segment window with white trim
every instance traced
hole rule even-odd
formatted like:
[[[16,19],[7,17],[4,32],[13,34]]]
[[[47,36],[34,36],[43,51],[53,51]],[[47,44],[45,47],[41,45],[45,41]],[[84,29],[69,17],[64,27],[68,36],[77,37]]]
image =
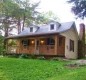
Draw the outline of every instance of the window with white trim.
[[[30,27],[30,32],[33,32],[33,27]]]
[[[50,26],[50,30],[54,30],[54,24],[51,24]]]
[[[70,38],[70,51],[73,51],[74,53],[74,40],[71,40]]]

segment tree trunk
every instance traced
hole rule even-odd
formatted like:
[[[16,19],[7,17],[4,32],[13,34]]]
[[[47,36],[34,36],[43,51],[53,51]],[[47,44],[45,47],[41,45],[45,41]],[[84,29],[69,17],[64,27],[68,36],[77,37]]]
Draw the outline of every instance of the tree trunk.
[[[24,13],[23,21],[22,32],[24,30],[25,22],[25,15]]]
[[[21,33],[21,21],[19,17],[18,22],[17,26],[18,24],[18,34]]]
[[[5,32],[4,38],[5,36],[5,38],[8,37],[8,32],[9,24],[7,20],[7,16],[3,21]],[[4,39],[4,47],[6,50],[6,39]]]

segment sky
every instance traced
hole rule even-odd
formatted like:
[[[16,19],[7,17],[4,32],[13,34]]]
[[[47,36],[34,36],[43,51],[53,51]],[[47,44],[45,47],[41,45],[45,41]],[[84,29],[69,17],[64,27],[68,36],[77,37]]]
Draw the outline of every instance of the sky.
[[[71,11],[71,9],[72,5],[67,3],[67,0],[35,0],[31,0],[31,2],[39,2],[40,1],[40,3],[38,9],[39,12],[45,12],[52,11],[59,19],[60,17],[60,22],[64,22],[75,21],[78,32],[79,30],[79,24],[83,22],[85,22],[80,19],[76,20],[75,17],[75,16]]]

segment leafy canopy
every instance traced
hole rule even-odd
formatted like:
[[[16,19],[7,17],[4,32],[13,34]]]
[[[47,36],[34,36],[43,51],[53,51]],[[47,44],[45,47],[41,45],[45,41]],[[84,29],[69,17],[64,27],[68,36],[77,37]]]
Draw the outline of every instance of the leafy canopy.
[[[37,17],[37,23],[40,24],[44,24],[52,20],[57,21],[61,20],[51,11],[47,11],[49,12],[44,13],[46,12],[40,13]]]
[[[71,9],[74,14],[79,18],[84,19],[86,16],[86,0],[69,0],[68,3],[72,3],[73,4]]]

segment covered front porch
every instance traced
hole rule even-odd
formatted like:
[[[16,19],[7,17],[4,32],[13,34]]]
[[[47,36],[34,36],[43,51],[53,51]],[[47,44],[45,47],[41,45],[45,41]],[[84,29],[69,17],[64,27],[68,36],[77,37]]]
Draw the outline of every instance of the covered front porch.
[[[65,54],[65,37],[60,35],[48,35],[46,36],[31,36],[33,37],[29,36],[27,37],[13,38],[11,39],[10,37],[7,41],[7,45],[6,46],[7,50],[7,54],[24,54],[39,55],[44,55],[59,56],[64,56]],[[17,44],[15,45],[11,45],[8,43],[12,41],[13,41]]]

